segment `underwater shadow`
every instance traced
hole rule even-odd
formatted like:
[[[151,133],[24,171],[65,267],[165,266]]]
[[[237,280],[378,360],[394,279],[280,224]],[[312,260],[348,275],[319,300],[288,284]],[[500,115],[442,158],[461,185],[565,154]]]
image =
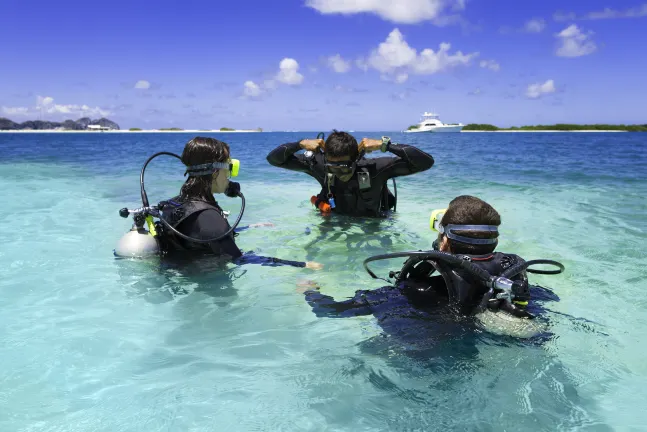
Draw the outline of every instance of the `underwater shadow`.
[[[306,228],[306,235],[313,238],[303,246],[308,260],[314,260],[323,253],[325,247],[343,242],[347,251],[368,253],[372,250],[376,251],[393,250],[395,242],[413,248],[415,243],[421,238],[416,234],[405,231],[398,225],[396,219],[392,217],[382,218],[365,218],[340,215],[321,216],[321,221],[313,226],[319,231],[315,236],[310,227]]]
[[[218,305],[225,306],[238,296],[237,290],[233,283],[247,272],[237,266],[233,268],[228,260],[206,256],[201,258],[145,259],[116,259],[117,271],[128,296],[140,297],[150,303],[157,304],[169,302],[181,297],[185,297],[194,292],[203,293],[213,298]]]

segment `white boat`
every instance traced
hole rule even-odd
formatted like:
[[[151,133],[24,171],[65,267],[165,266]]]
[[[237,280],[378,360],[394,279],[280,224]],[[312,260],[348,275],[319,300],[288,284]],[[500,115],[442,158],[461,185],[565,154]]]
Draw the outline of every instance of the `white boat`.
[[[461,132],[464,126],[462,123],[454,124],[445,124],[439,120],[438,114],[425,112],[422,117],[422,120],[418,123],[416,127],[402,132],[409,133],[434,132],[435,133],[452,133]]]

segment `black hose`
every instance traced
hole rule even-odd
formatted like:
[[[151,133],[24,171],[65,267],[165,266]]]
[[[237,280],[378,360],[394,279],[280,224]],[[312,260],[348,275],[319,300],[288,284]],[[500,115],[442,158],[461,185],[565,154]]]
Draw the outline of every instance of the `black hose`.
[[[387,259],[409,257],[407,258],[417,257],[421,261],[427,259],[437,259],[462,268],[464,269],[477,278],[485,282],[490,282],[493,278],[490,273],[467,260],[449,253],[437,251],[411,251],[405,252],[378,255],[365,259],[363,265],[366,271],[375,279],[379,279],[368,267],[369,262]]]
[[[236,229],[242,218],[245,208],[245,199],[243,193],[237,192],[242,201],[242,206],[238,218],[228,231],[221,235],[210,239],[198,239],[187,236],[178,231],[165,220],[159,216],[159,218],[165,226],[174,232],[178,236],[187,240],[199,243],[208,243],[219,240],[227,236]],[[140,184],[143,207],[149,207],[149,203],[144,184],[144,176],[145,170],[150,161],[156,157],[162,155],[168,155],[176,158],[181,161],[181,157],[176,154],[169,152],[164,151],[156,153],[147,159],[142,168],[140,175]]]
[[[233,232],[237,227],[241,220],[245,209],[245,199],[243,194],[239,192],[238,196],[242,199],[242,205],[241,210],[238,217],[236,221],[227,232],[217,237],[212,238],[208,239],[196,239],[181,233],[168,223],[167,221],[160,217],[160,219],[166,227],[173,231],[176,235],[187,240],[198,243],[208,243],[219,240],[227,236]]]
[[[395,199],[393,211],[396,212],[397,208],[397,187],[395,177],[392,178],[394,189],[394,199]]]
[[[149,203],[147,195],[145,191],[144,180],[144,176],[145,170],[149,162],[156,157],[162,155],[167,155],[175,157],[181,161],[181,157],[176,154],[168,152],[162,151],[164,152],[159,152],[155,154],[148,158],[148,159],[144,164],[141,171],[140,176],[140,185],[142,202],[144,207],[149,207]]]
[[[525,270],[530,273],[538,274],[553,275],[562,273],[565,269],[564,265],[556,261],[543,259],[536,260],[531,260],[526,262],[520,263],[508,269],[501,274],[501,276],[510,279],[517,275]],[[536,264],[549,264],[558,267],[558,270],[544,270],[530,269],[529,267]]]

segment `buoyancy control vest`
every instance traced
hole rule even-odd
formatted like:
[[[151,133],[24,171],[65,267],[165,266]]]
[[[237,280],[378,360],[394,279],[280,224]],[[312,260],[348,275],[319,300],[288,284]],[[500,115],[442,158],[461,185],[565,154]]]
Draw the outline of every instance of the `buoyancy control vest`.
[[[177,229],[180,224],[192,215],[208,209],[217,210],[225,219],[225,214],[218,204],[205,201],[197,200],[180,201],[179,195],[168,200],[161,202],[159,206],[160,210],[160,217],[170,224],[173,228]],[[203,243],[193,242],[181,238],[170,230],[165,229],[164,225],[160,224],[161,232],[158,231],[162,250],[166,253],[170,253],[180,251],[202,251],[209,252],[211,249],[209,243]]]
[[[376,184],[377,169],[375,163],[364,159],[358,163],[352,178],[346,183],[342,183],[332,174],[324,172],[324,179],[323,186],[318,198],[329,203],[332,197],[334,201],[333,213],[336,207],[342,207],[346,213],[357,215],[369,215],[380,216],[384,213],[396,207],[396,198],[390,190],[386,181]]]
[[[404,288],[414,288],[420,291],[428,290],[439,285],[432,283],[431,278],[441,277],[447,290],[449,302],[455,304],[462,313],[470,313],[483,306],[493,309],[499,308],[501,302],[497,301],[495,293],[490,293],[490,289],[470,272],[441,260],[430,259],[422,260],[412,257],[406,261],[401,271],[397,273],[397,283]],[[493,276],[501,276],[507,269],[525,262],[519,255],[496,252],[488,255],[473,255],[459,254],[463,259],[468,260],[478,267],[486,271]],[[530,299],[527,272],[523,271],[509,278],[517,283],[512,290],[512,301],[517,308],[524,308]],[[437,271],[438,275],[432,276]]]

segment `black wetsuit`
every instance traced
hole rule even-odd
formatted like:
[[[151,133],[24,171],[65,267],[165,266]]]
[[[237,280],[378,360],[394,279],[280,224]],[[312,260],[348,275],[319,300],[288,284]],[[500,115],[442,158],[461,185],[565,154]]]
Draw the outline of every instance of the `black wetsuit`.
[[[385,333],[402,341],[413,343],[430,336],[437,337],[443,334],[448,337],[454,337],[469,330],[470,326],[463,325],[473,322],[472,317],[459,313],[457,308],[448,304],[448,296],[445,283],[441,276],[434,276],[423,282],[415,279],[405,280],[396,286],[386,286],[373,290],[358,290],[352,298],[342,301],[335,301],[331,296],[325,295],[316,290],[312,289],[305,292],[305,298],[317,317],[342,318],[373,315]],[[533,301],[528,307],[527,311],[539,315],[543,310],[541,303],[547,301],[556,301],[560,299],[555,294],[541,287],[530,286]],[[423,292],[417,289],[430,287],[432,288]]]
[[[330,190],[334,198],[336,206],[333,210],[334,213],[356,216],[383,217],[385,212],[393,208],[395,204],[395,200],[388,188],[387,183],[390,178],[409,175],[427,170],[433,166],[434,160],[432,156],[412,146],[403,144],[390,144],[389,151],[398,157],[363,158],[358,161],[356,170],[351,179],[345,183],[336,178],[330,186]],[[271,165],[295,171],[307,173],[318,181],[322,188],[317,198],[328,202],[328,180],[323,153],[317,152],[309,158],[303,154],[295,155],[301,148],[298,142],[280,145],[267,155],[267,160]],[[362,171],[367,172],[370,177],[370,188],[361,190],[357,173]]]
[[[181,233],[190,237],[200,239],[207,239],[217,237],[228,231],[231,227],[217,203],[211,203],[203,201],[193,201],[183,203],[176,197],[166,202],[171,204],[162,212],[162,216]],[[253,263],[270,266],[287,265],[298,267],[305,267],[306,262],[293,261],[270,257],[257,256],[252,253],[243,253],[236,245],[233,233],[221,239],[207,243],[192,242],[176,235],[165,227],[163,229],[165,233],[163,243],[164,250],[168,256],[211,254],[217,256],[225,256],[231,258],[235,264]]]

